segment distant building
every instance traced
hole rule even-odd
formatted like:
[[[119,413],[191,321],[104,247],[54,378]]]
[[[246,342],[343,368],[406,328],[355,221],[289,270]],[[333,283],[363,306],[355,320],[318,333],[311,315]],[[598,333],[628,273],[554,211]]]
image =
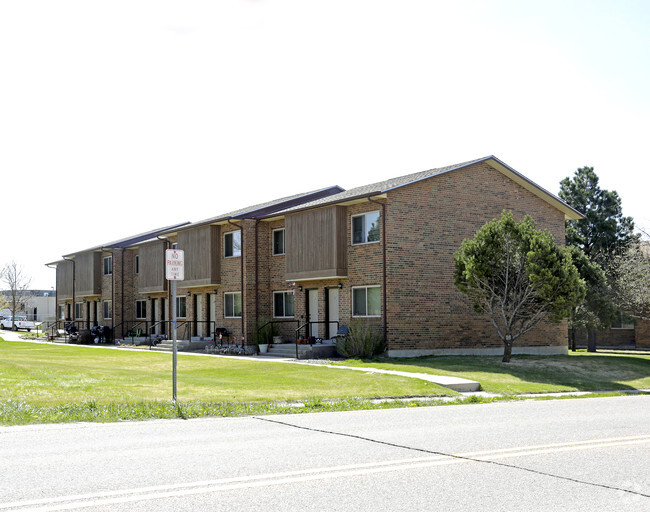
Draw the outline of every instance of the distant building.
[[[41,322],[55,319],[56,303],[56,292],[53,290],[27,290],[25,293],[25,300],[21,301],[16,312],[26,316],[28,320]],[[0,294],[6,302],[10,302],[11,298],[11,291],[7,290],[2,290]],[[10,309],[1,309],[0,315],[11,315]]]

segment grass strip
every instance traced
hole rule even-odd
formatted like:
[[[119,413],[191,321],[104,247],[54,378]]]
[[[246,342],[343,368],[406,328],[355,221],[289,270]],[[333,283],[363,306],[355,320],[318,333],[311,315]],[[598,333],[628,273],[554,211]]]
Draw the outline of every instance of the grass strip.
[[[576,391],[622,390],[650,389],[650,352],[601,351],[594,353],[580,351],[559,356],[539,356],[515,355],[510,363],[501,363],[501,356],[434,356],[406,359],[377,358],[372,360],[347,360],[338,364],[347,366],[364,367],[373,367],[407,372],[426,373],[459,377],[481,382],[481,389],[488,392],[513,395],[519,394]]]

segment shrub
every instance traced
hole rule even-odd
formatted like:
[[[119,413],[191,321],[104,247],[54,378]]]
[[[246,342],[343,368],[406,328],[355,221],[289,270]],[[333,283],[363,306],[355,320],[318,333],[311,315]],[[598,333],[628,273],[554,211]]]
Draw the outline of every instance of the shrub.
[[[386,341],[368,326],[357,320],[350,326],[347,334],[337,342],[337,350],[340,355],[347,358],[368,358],[383,353],[386,347]]]

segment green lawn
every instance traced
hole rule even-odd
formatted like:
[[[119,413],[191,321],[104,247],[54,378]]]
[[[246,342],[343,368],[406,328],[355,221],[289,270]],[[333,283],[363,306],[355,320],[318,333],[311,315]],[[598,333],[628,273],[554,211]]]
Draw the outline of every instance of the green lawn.
[[[90,347],[2,341],[0,345],[0,399],[25,402],[37,406],[49,406],[90,401],[100,404],[145,401],[170,401],[172,393],[171,372],[172,354]],[[320,367],[271,362],[212,357],[201,357],[178,354],[178,401],[233,402],[300,400],[319,398],[336,398],[389,396],[393,397],[454,394],[451,390],[421,380]]]
[[[409,359],[378,359],[371,361],[349,360],[339,364],[350,366],[368,366],[396,370],[462,377],[480,382],[482,390],[495,393],[510,394],[578,391],[650,389],[650,352],[630,352],[600,351],[596,353],[579,351],[565,356],[530,356],[514,355],[510,363],[501,363],[501,356],[453,356],[425,357]]]

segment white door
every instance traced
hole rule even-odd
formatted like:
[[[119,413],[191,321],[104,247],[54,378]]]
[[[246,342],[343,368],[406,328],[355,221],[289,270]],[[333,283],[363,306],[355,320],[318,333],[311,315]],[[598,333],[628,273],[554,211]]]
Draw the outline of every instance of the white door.
[[[216,301],[217,295],[213,293],[209,295],[209,308],[210,314],[209,316],[211,321],[216,321],[217,317],[216,310]],[[212,330],[219,325],[215,324],[210,324],[212,325],[208,328]],[[213,331],[209,336],[213,336]]]
[[[319,320],[318,315],[318,290],[308,290],[309,312],[309,321],[315,322]],[[318,337],[319,328],[319,324],[311,324],[310,329],[310,336]]]
[[[158,323],[160,319],[159,303],[160,301],[155,298],[151,300],[153,312],[152,313],[152,318],[155,325],[156,325],[154,329],[154,334],[159,334],[161,330],[161,325],[162,324]]]
[[[203,337],[204,333],[205,324],[203,323],[204,319],[203,302],[203,296],[197,293],[196,298],[196,304],[197,312],[196,310],[197,330],[197,335]]]
[[[329,319],[328,317],[329,325],[329,331],[328,335],[331,339],[338,331],[338,327],[335,322],[339,321],[339,288],[329,288],[328,291],[328,303]]]

